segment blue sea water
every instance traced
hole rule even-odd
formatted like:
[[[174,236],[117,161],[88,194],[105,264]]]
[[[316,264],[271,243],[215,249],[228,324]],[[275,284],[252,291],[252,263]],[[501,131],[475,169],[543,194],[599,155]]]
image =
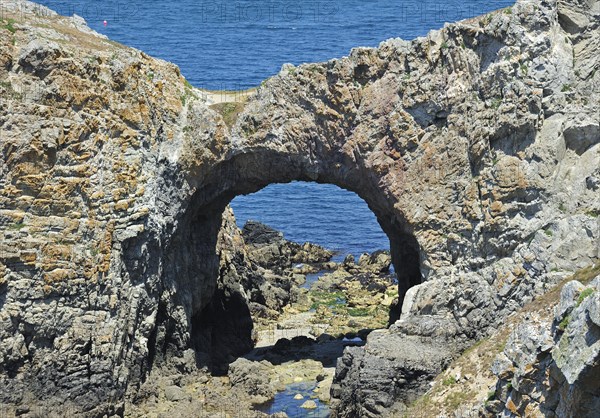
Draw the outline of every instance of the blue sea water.
[[[276,394],[273,401],[257,409],[265,413],[272,414],[278,412],[285,412],[289,418],[328,418],[330,415],[329,408],[314,396],[313,390],[316,386],[316,382],[304,382],[287,385],[285,390]],[[315,409],[309,410],[302,408],[302,404],[311,398],[317,404]],[[303,398],[299,400],[293,398],[298,394],[302,394]]]
[[[259,220],[283,232],[285,237],[290,240],[300,242],[310,241],[336,251],[335,261],[341,261],[347,253],[357,257],[364,252],[371,252],[381,249],[389,249],[389,242],[366,203],[354,193],[332,185],[303,182],[294,182],[287,184],[273,184],[256,193],[235,198],[231,204],[235,214],[238,225],[242,226],[248,220]]]
[[[442,27],[446,23],[474,16],[514,4],[513,0],[339,0],[173,0],[41,0],[40,3],[64,15],[78,14],[86,19],[90,27],[112,39],[177,64],[186,78],[195,86],[213,89],[236,89],[259,85],[262,80],[278,72],[282,64],[321,61],[347,55],[351,48],[358,46],[376,46],[385,39],[396,37],[410,39],[425,35],[429,30]]]
[[[201,88],[237,90],[259,85],[262,80],[276,74],[284,63],[300,63],[326,60],[347,55],[351,48],[358,46],[376,46],[383,40],[394,37],[412,39],[451,22],[512,5],[514,0],[407,0],[252,0],[183,0],[179,1],[149,0],[42,0],[38,2],[64,15],[77,14],[85,18],[91,27],[115,40],[179,65],[184,76],[194,85]],[[250,196],[240,196],[232,202],[239,224],[249,219],[259,220],[283,231],[288,239],[315,242],[344,253],[360,254],[365,251],[388,248],[389,243],[366,204],[354,194],[332,186],[303,183],[292,183],[284,185],[272,185]]]

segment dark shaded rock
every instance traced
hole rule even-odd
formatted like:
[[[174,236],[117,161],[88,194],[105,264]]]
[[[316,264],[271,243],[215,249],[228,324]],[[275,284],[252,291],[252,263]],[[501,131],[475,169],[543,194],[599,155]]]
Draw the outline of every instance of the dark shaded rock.
[[[250,245],[257,245],[257,246],[269,244],[281,244],[284,240],[282,233],[262,223],[255,221],[247,221],[242,230],[242,235],[246,243]]]
[[[29,412],[30,410],[29,406],[23,405],[16,407],[15,415],[17,416],[21,416]]]
[[[382,415],[397,402],[406,403],[414,401],[427,389],[430,380],[443,370],[449,362],[454,348],[441,341],[403,335],[384,330],[370,332],[366,347],[350,347],[345,350],[342,358],[338,360],[331,395],[336,417],[374,417]]]
[[[273,347],[273,351],[277,353],[285,353],[290,350],[291,346],[292,348],[292,343],[289,339],[285,338],[280,338],[275,344]]]
[[[600,143],[600,123],[598,120],[590,119],[576,119],[568,122],[565,128],[564,133],[565,142],[567,147],[573,150],[580,155],[582,154],[593,145]]]

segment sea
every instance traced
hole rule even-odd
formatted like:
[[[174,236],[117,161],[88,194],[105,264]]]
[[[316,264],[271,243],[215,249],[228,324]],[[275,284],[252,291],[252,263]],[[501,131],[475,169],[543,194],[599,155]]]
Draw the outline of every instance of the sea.
[[[66,16],[76,14],[85,18],[90,27],[112,39],[178,65],[183,75],[196,87],[214,90],[242,90],[259,85],[261,81],[277,73],[283,64],[324,61],[347,55],[354,46],[375,47],[385,39],[399,37],[407,40],[426,35],[429,30],[441,28],[445,23],[460,20],[512,5],[512,0],[442,0],[438,1],[366,0],[291,1],[287,0],[142,0],[41,0],[40,3]],[[308,241],[320,244],[337,252],[337,258],[389,248],[389,242],[366,203],[355,194],[332,185],[295,182],[287,184],[273,184],[251,195],[236,197],[231,203],[240,227],[249,219],[260,221],[282,231],[287,239],[302,242]]]

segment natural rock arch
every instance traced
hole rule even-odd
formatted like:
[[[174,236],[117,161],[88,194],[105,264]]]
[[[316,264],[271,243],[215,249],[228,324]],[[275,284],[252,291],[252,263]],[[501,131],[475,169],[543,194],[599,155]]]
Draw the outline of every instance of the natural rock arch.
[[[398,277],[401,296],[409,288],[421,282],[419,248],[410,226],[402,217],[402,213],[397,212],[386,197],[386,190],[375,182],[377,175],[366,168],[340,163],[331,163],[331,156],[315,156],[315,162],[307,164],[305,157],[301,155],[254,151],[246,152],[242,150],[239,154],[215,167],[207,176],[192,198],[185,216],[192,222],[194,218],[203,217],[206,212],[213,212],[218,214],[215,221],[220,223],[220,214],[228,203],[236,196],[255,192],[270,184],[296,181],[311,181],[335,185],[355,193],[364,200],[375,215],[383,230],[390,240],[391,252]]]
[[[425,282],[408,290],[403,318],[388,330],[369,335],[368,350],[354,350],[344,363],[349,379],[340,378],[340,410],[368,415],[401,399],[408,383],[394,377],[405,373],[406,340],[414,342],[411,353],[434,352],[441,360],[427,370],[416,369],[420,391],[443,363],[556,281],[559,275],[598,260],[598,74],[597,70],[598,2],[522,0],[506,11],[453,24],[413,41],[388,40],[376,48],[358,48],[342,59],[296,67],[288,66],[258,89],[232,125],[230,115],[210,108],[210,95],[189,86],[175,66],[109,41],[87,29],[79,18],[64,18],[23,1],[20,13],[7,12],[18,21],[13,35],[1,37],[0,75],[2,79],[0,193],[0,359],[0,402],[16,406],[25,402],[63,413],[67,406],[94,416],[123,412],[126,391],[135,392],[153,365],[163,361],[186,371],[194,350],[192,327],[196,315],[211,304],[218,289],[214,279],[219,267],[215,249],[221,211],[232,197],[273,183],[297,179],[331,183],[354,191],[366,200],[392,241],[396,267],[405,287],[419,281],[418,275],[401,271],[419,248],[419,268]],[[369,370],[388,371],[386,378],[370,378]],[[52,30],[69,43],[47,39]]]
[[[162,144],[168,164],[160,174],[156,193],[169,196],[170,207],[160,208],[154,215],[175,221],[165,235],[156,239],[162,243],[160,286],[169,290],[162,296],[169,333],[156,332],[158,347],[168,333],[179,351],[191,347],[189,329],[193,317],[209,305],[215,289],[218,266],[216,247],[221,214],[228,202],[237,195],[256,191],[269,184],[303,180],[334,184],[354,192],[366,201],[390,240],[393,259],[399,279],[401,295],[425,279],[440,279],[420,294],[421,304],[408,304],[407,311],[436,319],[417,332],[441,332],[464,339],[474,338],[493,322],[493,309],[513,309],[512,301],[496,301],[490,282],[497,276],[492,264],[515,254],[514,265],[522,265],[521,255],[514,251],[532,231],[524,232],[516,212],[530,219],[539,209],[547,181],[539,175],[525,176],[538,163],[532,155],[546,148],[547,134],[542,131],[544,112],[540,90],[535,88],[537,73],[526,74],[499,55],[497,45],[488,49],[489,37],[502,38],[506,49],[531,47],[523,33],[542,31],[533,20],[518,23],[516,32],[499,29],[493,35],[476,20],[462,22],[409,43],[401,40],[388,40],[375,49],[357,47],[348,57],[317,64],[284,67],[280,73],[264,83],[250,98],[233,124],[209,108],[211,96],[185,104],[180,115],[180,132],[173,144]],[[459,304],[461,286],[470,286],[466,303]],[[485,53],[491,56],[481,72],[476,71]],[[513,15],[498,13],[496,20],[511,21]],[[152,240],[142,233],[134,238],[142,243]],[[522,281],[525,288],[534,286],[534,279]],[[475,312],[468,321],[464,318],[470,311]],[[532,271],[532,277],[539,277],[539,271]],[[536,10],[541,16],[550,11]],[[525,14],[528,6],[519,4]],[[417,314],[409,320],[420,321]],[[164,327],[158,319],[155,326]]]
[[[205,289],[215,289],[220,275],[218,237],[222,224],[223,211],[234,197],[255,192],[270,184],[290,182],[296,180],[333,184],[354,192],[368,204],[390,241],[392,259],[398,279],[399,299],[398,309],[407,290],[422,281],[420,270],[420,249],[410,227],[390,205],[385,196],[386,191],[372,181],[378,177],[366,168],[330,162],[336,157],[329,155],[316,155],[313,162],[308,162],[303,155],[282,153],[269,150],[240,150],[237,154],[222,162],[206,173],[198,188],[185,205],[172,240],[166,259],[165,275],[169,276],[169,271],[179,272],[166,279],[179,289],[175,295],[176,303],[184,306],[190,325],[190,340],[195,349],[204,352],[217,351],[216,355],[225,358],[228,354],[240,355],[243,351],[219,352],[223,350],[212,350],[210,346],[213,316],[220,318],[220,337],[242,340],[228,345],[232,347],[248,347],[250,322],[246,301],[238,294],[229,294],[225,297],[222,290],[216,290],[216,296],[209,291],[194,291]],[[391,313],[392,322],[399,317],[399,311]],[[228,316],[226,310],[232,310],[231,321],[223,319]],[[227,304],[227,308],[215,307],[215,304]]]

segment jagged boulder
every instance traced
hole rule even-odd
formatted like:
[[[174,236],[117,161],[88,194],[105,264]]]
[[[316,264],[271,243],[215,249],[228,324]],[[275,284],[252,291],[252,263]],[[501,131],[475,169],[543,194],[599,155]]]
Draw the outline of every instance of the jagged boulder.
[[[383,273],[389,271],[390,266],[392,261],[389,252],[385,251],[377,251],[371,254],[363,254],[359,257],[358,264],[359,268],[364,271],[375,273]]]
[[[281,232],[259,222],[253,221],[247,221],[242,230],[242,234],[248,247],[248,255],[250,260],[263,267],[271,269],[279,272],[292,267],[292,263],[308,263],[313,264],[324,263],[330,260],[333,255],[332,252],[318,245],[308,242],[301,244],[286,240]]]
[[[255,398],[255,403],[262,403],[272,398],[277,391],[272,383],[272,374],[273,366],[268,361],[264,360],[260,362],[247,360],[248,359],[240,358],[230,364],[228,375],[233,388],[242,391],[250,396]]]

